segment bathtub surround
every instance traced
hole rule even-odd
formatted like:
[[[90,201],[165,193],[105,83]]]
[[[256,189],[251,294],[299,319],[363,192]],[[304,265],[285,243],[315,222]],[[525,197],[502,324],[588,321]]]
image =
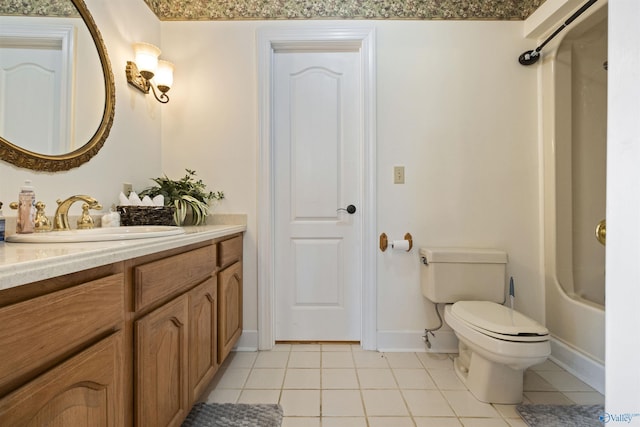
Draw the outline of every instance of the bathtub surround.
[[[608,58],[607,43],[607,8],[602,8],[568,32],[558,47],[555,61],[556,107],[556,166],[559,180],[556,184],[560,202],[557,203],[558,274],[560,284],[568,294],[604,307],[605,299],[605,246],[594,237],[594,230],[597,224],[606,217],[606,210],[607,86],[607,72],[602,65]]]
[[[546,324],[553,336],[552,353],[554,359],[599,390],[604,391],[605,327],[604,297],[604,248],[595,238],[593,230],[598,222],[605,217],[606,153],[606,115],[607,72],[602,69],[602,63],[606,58],[606,3],[597,3],[545,48],[545,57],[535,67],[539,68],[542,88],[540,92],[543,196],[545,293]]]

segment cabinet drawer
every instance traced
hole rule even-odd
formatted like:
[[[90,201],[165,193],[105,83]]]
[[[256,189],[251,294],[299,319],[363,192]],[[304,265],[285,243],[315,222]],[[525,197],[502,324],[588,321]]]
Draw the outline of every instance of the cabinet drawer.
[[[78,350],[85,344],[102,333],[115,328],[124,320],[124,300],[123,273],[110,276],[5,307],[0,310],[0,361],[0,392],[8,391],[33,375],[37,369],[43,369]]]
[[[49,426],[53,425],[118,427],[125,425],[124,402],[122,389],[123,373],[120,363],[122,356],[122,332],[118,331],[82,352],[33,380],[0,400],[0,423],[5,426]]]
[[[212,275],[215,270],[216,250],[215,244],[204,247],[139,266],[135,268],[135,307],[136,311],[140,310],[170,296],[175,295]]]
[[[242,236],[238,236],[227,240],[225,240],[219,243],[219,266],[224,267],[242,258]]]

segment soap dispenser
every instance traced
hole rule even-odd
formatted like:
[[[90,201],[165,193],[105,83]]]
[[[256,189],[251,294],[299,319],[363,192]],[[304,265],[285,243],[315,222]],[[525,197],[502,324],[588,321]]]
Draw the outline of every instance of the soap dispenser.
[[[18,209],[16,227],[16,233],[21,234],[34,233],[35,207],[35,192],[30,180],[26,180],[24,185],[21,188],[18,198]]]

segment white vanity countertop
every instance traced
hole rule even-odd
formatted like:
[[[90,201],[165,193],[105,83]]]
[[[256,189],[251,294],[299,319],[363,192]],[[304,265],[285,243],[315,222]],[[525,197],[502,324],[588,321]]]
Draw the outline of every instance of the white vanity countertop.
[[[0,242],[0,291],[36,281],[42,280],[146,255],[246,231],[246,225],[204,225],[206,226],[184,227],[186,233],[181,235],[164,237],[97,242],[59,243],[16,243]]]

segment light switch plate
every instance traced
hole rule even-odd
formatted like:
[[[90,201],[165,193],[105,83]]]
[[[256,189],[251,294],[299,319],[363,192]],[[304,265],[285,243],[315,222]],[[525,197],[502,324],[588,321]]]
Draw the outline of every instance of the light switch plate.
[[[405,170],[404,166],[394,166],[394,184],[404,184],[405,182]]]
[[[123,183],[122,186],[122,191],[124,195],[128,197],[131,192],[132,192],[133,188],[131,183]]]

